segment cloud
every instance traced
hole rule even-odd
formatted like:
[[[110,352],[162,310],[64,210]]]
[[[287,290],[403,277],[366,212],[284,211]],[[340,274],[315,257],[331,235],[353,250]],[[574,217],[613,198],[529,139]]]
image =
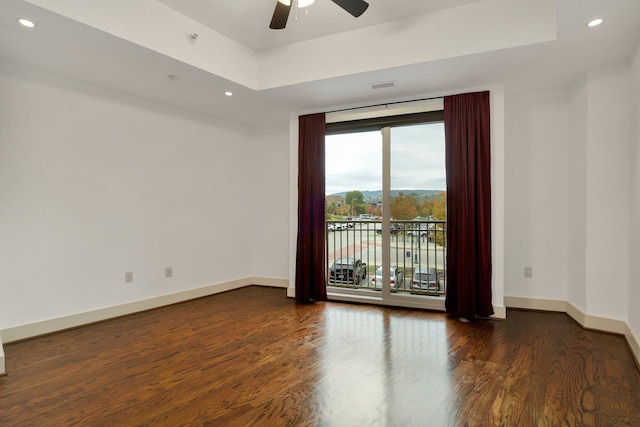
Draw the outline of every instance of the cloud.
[[[444,141],[444,132],[442,122],[421,125],[394,127],[391,131],[391,189],[411,189],[446,190],[446,183]],[[345,191],[360,190],[380,190],[382,186],[382,136],[380,131],[326,136],[326,194],[332,194]]]

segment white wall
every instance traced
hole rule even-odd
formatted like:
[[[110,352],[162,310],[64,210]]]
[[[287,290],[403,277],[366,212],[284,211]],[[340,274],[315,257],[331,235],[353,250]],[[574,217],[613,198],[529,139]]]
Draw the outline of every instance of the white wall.
[[[507,296],[567,301],[586,315],[624,321],[628,319],[629,276],[630,184],[631,99],[629,95],[631,82],[628,64],[618,64],[590,71],[566,91],[539,93],[507,98],[506,176],[506,243],[505,292]],[[523,266],[533,266],[533,279],[524,279]]]
[[[567,165],[569,160],[567,95],[563,90],[507,98],[506,104],[505,193],[505,294],[509,296],[566,300],[568,291],[568,269],[567,265],[568,247],[568,172]],[[524,267],[533,268],[533,278],[524,278]]]
[[[250,241],[252,275],[267,278],[287,279],[288,275],[289,207],[289,131],[288,122],[281,125],[262,126],[255,129],[253,138],[254,142],[249,149],[254,162],[253,168],[249,172],[252,178],[250,193],[246,196],[251,199],[252,209],[250,213],[251,218],[250,227],[256,227],[251,230]]]
[[[629,172],[631,115],[630,81],[628,63],[589,71],[588,76],[588,94],[586,203],[587,221],[586,272],[587,314],[621,320],[627,319],[627,306],[629,263],[629,194],[630,176]]]
[[[631,121],[632,125],[631,168],[630,205],[630,250],[629,254],[630,260],[629,295],[628,300],[628,321],[636,336],[640,337],[640,294],[640,248],[640,194],[640,43],[632,60],[631,70],[632,92],[632,116]]]
[[[587,297],[586,290],[586,191],[586,174],[587,109],[588,105],[586,75],[577,81],[569,90],[569,152],[568,171],[569,189],[568,200],[569,204],[567,216],[569,245],[568,256],[568,301],[583,312],[586,312]]]
[[[247,129],[226,124],[49,74],[0,62],[0,261],[0,329],[178,292],[250,276],[252,272],[246,253],[250,240],[244,225],[250,223],[253,160],[248,149],[253,134]],[[124,272],[134,272],[133,284],[124,284]],[[165,266],[173,266],[174,278],[164,279]]]

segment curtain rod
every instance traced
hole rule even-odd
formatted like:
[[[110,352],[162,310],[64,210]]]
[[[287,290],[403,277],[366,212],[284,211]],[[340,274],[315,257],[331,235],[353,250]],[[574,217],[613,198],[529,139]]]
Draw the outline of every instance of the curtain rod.
[[[424,98],[406,101],[400,101],[377,104],[355,107],[340,109],[330,111],[326,111],[325,114],[337,113],[356,110],[376,107],[380,107],[384,106],[388,108],[390,106],[398,104],[410,103],[424,101],[443,99],[443,96],[434,97]]]

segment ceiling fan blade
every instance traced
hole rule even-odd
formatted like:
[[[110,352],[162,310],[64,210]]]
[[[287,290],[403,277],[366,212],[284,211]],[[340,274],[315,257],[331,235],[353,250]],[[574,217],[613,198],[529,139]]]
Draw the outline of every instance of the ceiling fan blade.
[[[343,9],[352,15],[352,16],[357,17],[361,16],[367,9],[369,5],[366,1],[362,0],[331,0]]]
[[[276,5],[272,19],[269,28],[274,29],[285,29],[291,7],[291,5],[287,6],[276,0]]]

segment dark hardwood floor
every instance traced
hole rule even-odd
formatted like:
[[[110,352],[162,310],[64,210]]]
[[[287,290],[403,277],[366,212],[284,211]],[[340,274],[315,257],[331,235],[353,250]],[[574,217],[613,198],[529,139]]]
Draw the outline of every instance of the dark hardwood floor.
[[[187,425],[248,426],[640,426],[640,374],[622,337],[584,330],[565,314],[509,310],[507,321],[484,321],[463,323],[439,313],[336,303],[297,305],[280,289],[250,287],[4,346],[8,375],[0,378],[0,426],[182,426]]]

